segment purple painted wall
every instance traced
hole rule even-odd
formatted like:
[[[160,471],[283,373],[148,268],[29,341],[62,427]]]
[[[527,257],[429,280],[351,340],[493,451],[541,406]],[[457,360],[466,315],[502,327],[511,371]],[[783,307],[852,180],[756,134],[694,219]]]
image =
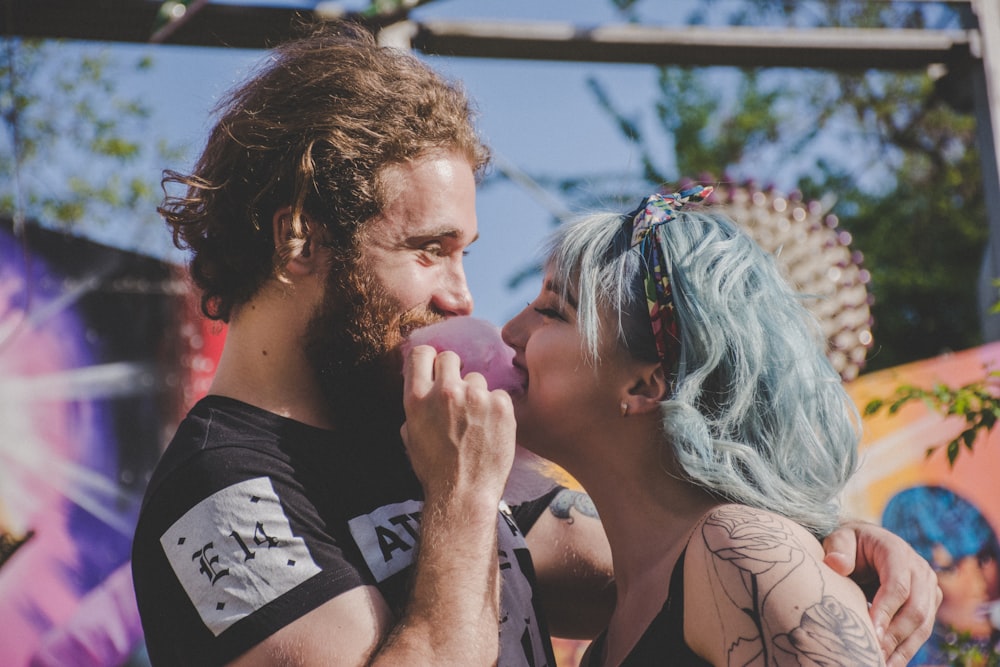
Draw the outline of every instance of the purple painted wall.
[[[29,225],[15,236],[10,221],[0,220],[0,629],[0,664],[10,667],[56,664],[140,664],[144,663],[127,565],[133,527],[147,477],[185,407],[201,392],[212,373],[220,342],[201,321],[177,266]]]

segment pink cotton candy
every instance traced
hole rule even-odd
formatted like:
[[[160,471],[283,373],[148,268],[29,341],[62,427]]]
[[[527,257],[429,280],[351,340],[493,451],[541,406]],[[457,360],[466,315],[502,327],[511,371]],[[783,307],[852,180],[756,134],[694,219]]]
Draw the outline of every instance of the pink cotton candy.
[[[514,394],[521,394],[524,390],[524,374],[512,364],[516,352],[503,342],[499,328],[488,321],[466,316],[452,318],[414,331],[403,345],[404,356],[416,345],[430,345],[439,352],[447,350],[455,352],[462,359],[462,373],[479,372],[484,376],[490,389],[502,389]],[[503,496],[504,501],[513,505],[538,498],[553,488],[557,483],[553,478],[552,464],[517,445],[513,466]]]
[[[430,345],[440,352],[447,350],[455,352],[462,359],[462,373],[478,372],[484,376],[490,389],[502,389],[512,393],[522,393],[524,386],[524,377],[520,370],[513,365],[515,351],[503,342],[499,328],[488,321],[467,316],[447,318],[448,319],[414,331],[403,345],[404,356],[416,345]]]

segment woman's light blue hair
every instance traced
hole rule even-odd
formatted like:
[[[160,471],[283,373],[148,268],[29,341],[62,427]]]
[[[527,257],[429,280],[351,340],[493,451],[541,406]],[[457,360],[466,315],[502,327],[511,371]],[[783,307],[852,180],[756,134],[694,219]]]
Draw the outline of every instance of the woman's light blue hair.
[[[839,516],[838,494],[855,469],[861,419],[825,354],[825,343],[816,321],[778,271],[773,259],[733,222],[718,214],[683,210],[663,228],[662,250],[667,262],[681,338],[680,361],[671,396],[662,403],[662,427],[670,449],[687,479],[726,500],[775,511],[823,537],[838,524]],[[548,244],[549,268],[556,275],[574,277],[564,288],[578,301],[578,324],[584,344],[596,363],[600,337],[613,334],[635,358],[656,362],[657,356],[642,284],[642,255],[630,246],[631,220],[621,214],[594,214],[559,227]],[[619,313],[616,332],[601,331],[601,312]]]

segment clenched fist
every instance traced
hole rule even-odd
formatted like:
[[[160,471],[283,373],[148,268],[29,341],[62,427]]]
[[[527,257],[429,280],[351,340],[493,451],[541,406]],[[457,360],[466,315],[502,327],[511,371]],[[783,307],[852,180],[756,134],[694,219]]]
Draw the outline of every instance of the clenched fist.
[[[458,495],[470,501],[491,505],[495,512],[514,459],[516,426],[510,396],[503,390],[489,390],[485,379],[479,372],[461,376],[461,361],[458,355],[449,351],[438,353],[431,346],[421,345],[411,349],[404,366],[404,405],[406,417],[401,434],[414,470],[424,489],[427,500]]]

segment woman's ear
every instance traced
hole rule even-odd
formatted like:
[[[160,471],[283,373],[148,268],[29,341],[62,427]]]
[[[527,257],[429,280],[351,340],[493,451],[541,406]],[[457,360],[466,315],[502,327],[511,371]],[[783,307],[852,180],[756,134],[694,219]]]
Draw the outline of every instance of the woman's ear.
[[[295,223],[291,207],[283,207],[275,212],[272,219],[273,239],[276,255],[278,259],[276,263],[279,271],[289,277],[307,275],[315,272],[318,267],[314,236],[318,231],[306,214],[300,214],[298,224]]]
[[[623,405],[627,405],[627,414],[632,415],[643,414],[659,410],[660,403],[667,398],[670,390],[669,384],[666,380],[662,366],[659,362],[642,364],[638,367],[637,374],[633,376],[632,384],[627,388],[626,395],[623,400]]]

